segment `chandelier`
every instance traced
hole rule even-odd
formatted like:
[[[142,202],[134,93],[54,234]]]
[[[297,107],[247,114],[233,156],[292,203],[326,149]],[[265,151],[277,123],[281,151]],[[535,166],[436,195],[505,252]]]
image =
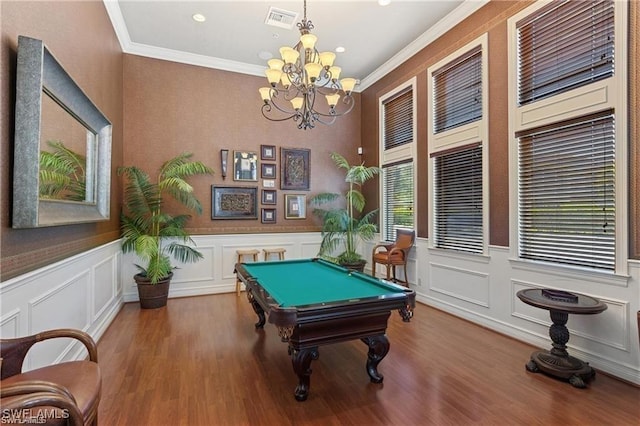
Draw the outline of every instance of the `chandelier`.
[[[270,86],[258,89],[263,100],[262,111],[263,116],[272,121],[284,121],[292,119],[297,123],[297,127],[304,130],[315,127],[315,123],[332,124],[337,117],[349,113],[354,107],[352,92],[357,82],[354,78],[339,79],[341,68],[334,65],[336,55],[332,51],[320,52],[315,48],[317,37],[310,32],[314,27],[306,15],[306,0],[304,0],[304,18],[297,25],[301,34],[299,42],[293,47],[284,46],[279,49],[282,59],[273,58],[267,62],[269,67],[265,72]],[[326,102],[319,100],[324,96]]]

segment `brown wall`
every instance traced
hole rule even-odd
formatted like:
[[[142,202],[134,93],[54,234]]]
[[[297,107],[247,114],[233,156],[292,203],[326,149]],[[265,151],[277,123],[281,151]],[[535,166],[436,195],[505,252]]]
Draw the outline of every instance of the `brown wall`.
[[[488,32],[489,90],[489,177],[490,181],[489,196],[489,245],[509,246],[508,151],[508,90],[506,86],[508,72],[507,51],[507,19],[529,5],[530,1],[492,1],[415,55],[362,93],[362,138],[368,164],[376,164],[378,160],[378,103],[381,96],[415,76],[417,80],[417,169],[418,183],[416,192],[418,213],[417,228],[419,237],[428,237],[428,185],[427,164],[428,160],[427,143],[427,68],[483,34]],[[630,223],[630,258],[640,258],[640,196],[637,189],[640,185],[640,162],[638,104],[640,73],[638,69],[638,23],[640,12],[637,2],[630,2],[631,29],[630,56],[631,60],[630,77],[630,171],[629,187]],[[366,194],[373,203],[379,203],[376,187],[368,187]]]
[[[356,97],[356,106],[350,114],[339,118],[331,127],[319,124],[312,130],[298,130],[294,121],[274,122],[266,120],[260,112],[261,103],[258,88],[265,85],[267,78],[251,76],[131,55],[124,56],[124,114],[126,118],[124,136],[124,157],[126,165],[135,164],[152,173],[165,161],[183,151],[194,152],[194,159],[204,162],[214,169],[214,176],[200,176],[193,180],[195,190],[204,206],[203,215],[192,219],[190,229],[195,234],[291,232],[314,231],[320,229],[308,211],[306,220],[284,220],[284,194],[305,194],[309,196],[319,192],[334,191],[344,187],[343,178],[337,171],[329,156],[331,152],[337,151],[352,161],[359,161],[356,151],[360,141],[360,100]],[[224,181],[220,172],[220,149],[230,149],[230,162],[235,149],[260,153],[260,144],[277,146],[277,206],[267,206],[277,208],[277,223],[262,225],[260,220],[211,220],[211,185],[257,187],[260,197],[261,182],[238,182],[233,180],[233,174],[229,171]],[[311,168],[310,191],[280,191],[281,147],[310,149]]]
[[[113,124],[113,145],[112,154],[113,164],[121,163],[123,118],[122,109],[122,55],[120,47],[102,1],[80,2],[50,1],[46,2],[10,1],[2,0],[1,5],[2,42],[0,48],[1,61],[0,70],[1,99],[0,129],[1,135],[0,172],[1,180],[0,189],[1,207],[0,211],[1,253],[0,279],[4,280],[100,245],[118,238],[118,234],[121,191],[114,172],[112,177],[111,220],[99,223],[17,230],[11,229],[13,158],[14,119],[17,40],[19,34],[43,40],[47,47],[78,84]]]
[[[530,3],[494,0],[363,92],[351,115],[339,119],[333,126],[320,126],[310,131],[297,131],[292,122],[270,123],[261,116],[257,88],[264,84],[262,78],[122,54],[102,1],[78,2],[53,2],[1,1],[2,42],[0,48],[0,125],[2,150],[0,154],[0,254],[0,279],[4,280],[118,238],[118,214],[121,204],[121,183],[115,172],[116,166],[137,164],[152,172],[166,159],[182,151],[190,151],[217,171],[214,176],[197,178],[194,183],[205,210],[203,216],[194,219],[191,225],[193,232],[201,234],[248,232],[293,232],[319,229],[314,220],[284,220],[284,193],[313,193],[340,188],[343,184],[328,156],[337,150],[353,162],[364,160],[369,166],[378,162],[378,98],[412,76],[417,76],[418,122],[417,194],[418,208],[418,235],[428,237],[427,192],[426,70],[431,65],[485,32],[489,33],[490,99],[490,244],[507,246],[509,220],[507,191],[508,185],[508,117],[506,93],[506,19]],[[11,223],[16,50],[19,33],[41,39],[113,124],[111,220],[107,222],[36,229],[12,230]],[[210,185],[250,186],[233,180],[230,174],[224,182],[220,174],[219,153],[220,148],[259,151],[260,143],[278,147],[278,176],[280,169],[280,147],[311,148],[311,191],[281,191],[278,180],[277,224],[262,225],[259,220],[211,221]],[[630,2],[631,13],[630,126],[630,253],[632,258],[640,258],[640,204],[639,141],[640,127],[637,111],[640,75],[638,63],[638,25],[640,10],[636,2]],[[378,206],[377,184],[373,183],[364,188],[371,209]],[[360,158],[355,152],[361,143],[365,154]]]

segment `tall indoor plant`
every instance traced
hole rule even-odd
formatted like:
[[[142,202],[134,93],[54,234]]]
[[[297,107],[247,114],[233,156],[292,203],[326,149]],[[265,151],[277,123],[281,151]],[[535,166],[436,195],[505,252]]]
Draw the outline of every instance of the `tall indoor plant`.
[[[196,262],[203,257],[201,253],[191,246],[193,242],[185,228],[187,222],[191,216],[187,214],[172,215],[166,209],[166,201],[171,197],[188,211],[202,214],[202,206],[187,179],[195,175],[212,174],[213,170],[201,162],[191,160],[192,153],[183,153],[163,163],[159,170],[156,182],[152,182],[148,174],[137,166],[120,167],[117,174],[126,176],[127,181],[124,197],[124,208],[121,216],[122,248],[124,253],[133,252],[145,262],[145,266],[136,265],[140,272],[133,277],[138,285],[141,307],[146,308],[154,308],[166,305],[170,280],[173,274],[172,258],[184,263]]]
[[[349,185],[346,193],[321,193],[314,196],[310,199],[311,206],[315,206],[312,213],[322,220],[322,238],[319,255],[354,270],[363,271],[366,262],[358,252],[358,245],[361,240],[370,240],[374,237],[377,230],[376,225],[373,221],[377,213],[377,209],[362,215],[366,202],[365,198],[361,191],[362,185],[380,172],[380,168],[373,166],[368,167],[363,164],[355,165],[350,165],[342,155],[334,152],[331,157],[337,167],[345,171],[345,180]],[[344,250],[336,257],[332,256],[338,248]]]

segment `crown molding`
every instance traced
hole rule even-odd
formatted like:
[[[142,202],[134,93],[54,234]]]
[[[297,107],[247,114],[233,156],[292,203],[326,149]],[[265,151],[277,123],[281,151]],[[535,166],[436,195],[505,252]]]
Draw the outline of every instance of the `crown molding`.
[[[132,42],[125,23],[119,4],[117,0],[103,0],[106,9],[122,49],[125,53],[199,66],[257,76],[264,76],[264,67],[250,64],[202,55],[146,45]],[[449,14],[361,81],[354,91],[359,93],[372,85],[387,74],[466,18],[486,4],[490,0],[465,0],[462,4]]]
[[[132,42],[125,23],[119,4],[117,0],[103,0],[106,9],[122,49],[124,53],[187,64],[257,76],[264,76],[264,67],[255,65],[186,52],[163,48]]]
[[[366,77],[359,84],[358,89],[362,91],[369,87],[379,80],[441,36],[489,2],[489,0],[465,0],[462,4],[420,36]]]

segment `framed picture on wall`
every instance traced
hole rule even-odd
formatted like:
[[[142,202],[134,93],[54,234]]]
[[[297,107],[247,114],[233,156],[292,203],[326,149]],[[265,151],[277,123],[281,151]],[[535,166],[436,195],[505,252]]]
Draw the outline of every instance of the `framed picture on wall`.
[[[262,204],[267,205],[274,205],[278,202],[276,202],[277,198],[277,191],[275,190],[269,190],[263,189],[262,192],[262,196],[261,198]]]
[[[263,163],[262,165],[261,163],[261,177],[264,179],[274,179],[276,176],[276,165],[267,163],[267,164]]]
[[[260,155],[261,160],[276,160],[276,150],[275,146],[271,145],[261,145],[261,157]]]
[[[264,223],[276,223],[276,209],[274,208],[264,208],[262,209],[261,210],[261,222]]]
[[[226,187],[212,186],[212,219],[257,219],[257,187]]]
[[[234,151],[233,179],[236,181],[258,181],[258,156],[256,152]]]
[[[281,180],[280,185],[282,190],[309,190],[310,186],[310,149],[299,149],[281,148]]]
[[[306,195],[296,194],[285,194],[285,219],[306,219]]]

